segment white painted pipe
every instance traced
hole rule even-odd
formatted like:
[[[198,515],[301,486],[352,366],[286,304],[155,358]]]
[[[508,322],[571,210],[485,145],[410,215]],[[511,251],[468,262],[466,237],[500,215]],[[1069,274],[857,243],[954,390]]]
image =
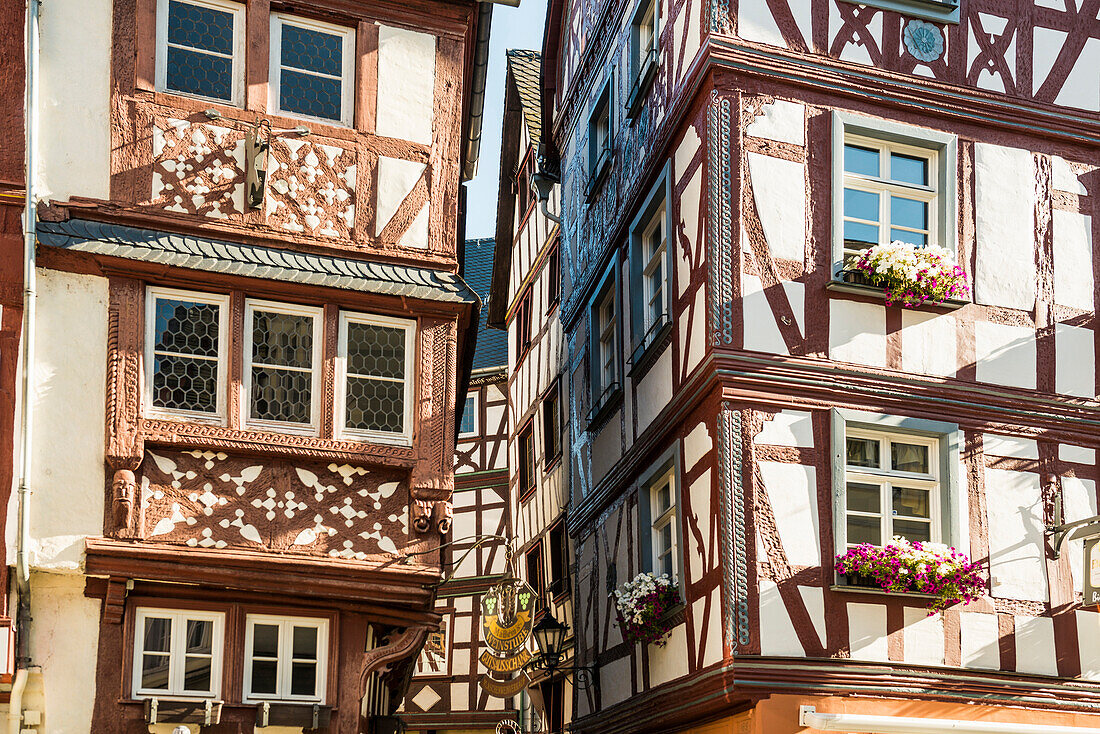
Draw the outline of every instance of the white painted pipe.
[[[24,667],[19,669],[14,676],[9,702],[9,710],[7,716],[7,728],[8,734],[20,734],[22,714],[22,697],[27,684],[29,673],[28,669]]]
[[[942,733],[961,734],[1100,734],[1100,728],[1058,726],[1038,724],[1023,724],[893,716],[878,715],[819,713],[811,706],[801,706],[799,713],[799,722],[801,726],[823,731],[842,731],[851,734],[938,734]]]

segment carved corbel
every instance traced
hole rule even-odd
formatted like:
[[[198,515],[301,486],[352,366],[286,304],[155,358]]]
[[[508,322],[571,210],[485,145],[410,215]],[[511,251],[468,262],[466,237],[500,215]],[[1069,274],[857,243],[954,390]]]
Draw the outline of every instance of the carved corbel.
[[[434,514],[434,520],[436,528],[441,535],[447,535],[451,530],[453,514],[453,506],[451,502],[447,501],[439,501],[435,503]]]
[[[111,277],[109,287],[109,296],[106,397],[106,462],[108,467],[111,527],[107,528],[108,533],[117,537],[135,537],[139,532],[138,517],[140,506],[134,473],[140,465],[144,454],[144,442],[139,428],[140,394],[141,313],[144,291],[140,282],[131,278]]]
[[[395,631],[390,634],[384,645],[375,648],[364,653],[361,666],[359,683],[360,699],[366,695],[368,679],[373,672],[385,673],[391,668],[391,664],[408,657],[418,651],[423,644],[429,631],[428,627],[408,627],[399,632]]]
[[[413,501],[412,508],[412,527],[419,533],[426,533],[430,530],[433,512],[433,501],[418,499]]]
[[[118,624],[123,621],[127,591],[127,580],[111,576],[108,580],[104,602],[104,621],[113,624]]]

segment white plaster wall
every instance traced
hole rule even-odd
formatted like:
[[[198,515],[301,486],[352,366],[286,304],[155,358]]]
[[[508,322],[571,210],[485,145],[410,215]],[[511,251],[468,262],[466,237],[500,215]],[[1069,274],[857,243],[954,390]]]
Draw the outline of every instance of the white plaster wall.
[[[743,335],[745,349],[777,354],[790,354],[776,321],[776,317],[766,297],[761,280],[754,275],[742,274]],[[785,281],[780,283],[794,314],[796,323],[800,333],[804,333],[805,287],[801,282]]]
[[[1055,388],[1057,393],[1090,399],[1095,397],[1095,367],[1094,334],[1091,329],[1056,323],[1055,328]]]
[[[807,412],[791,410],[782,410],[770,420],[764,422],[761,431],[754,438],[755,444],[810,448],[814,447],[812,414]]]
[[[907,372],[944,377],[955,377],[957,367],[957,332],[956,321],[953,316],[914,310],[904,309],[902,313],[902,330],[901,334],[902,368]]]
[[[379,135],[403,139],[430,145],[432,140],[434,101],[436,38],[429,34],[381,25],[379,29],[378,49],[377,112],[376,130]]]
[[[723,654],[721,602],[719,595],[719,589],[715,588],[708,597],[701,597],[692,603],[692,616],[695,626],[695,639],[702,643],[701,660],[701,668],[720,662]],[[701,626],[706,616],[706,627]],[[705,612],[709,608],[709,615]]]
[[[1080,609],[1075,612],[1078,635],[1078,647],[1080,652],[1081,672],[1081,677],[1087,680],[1100,680],[1100,614]]]
[[[805,142],[805,105],[784,100],[775,100],[774,102],[764,105],[759,116],[754,119],[747,127],[745,132],[749,135],[802,146]]]
[[[1057,304],[1090,311],[1094,309],[1092,218],[1088,215],[1056,209],[1052,213],[1054,284],[1054,296]]]
[[[927,609],[907,607],[904,610],[903,644],[905,662],[921,665],[942,666],[945,660],[944,631],[943,615],[939,614],[929,615]]]
[[[805,257],[806,225],[806,193],[805,166],[801,163],[750,152],[747,156],[750,175],[757,209],[770,252],[773,257],[802,262]]]
[[[985,474],[985,492],[992,500],[986,504],[989,533],[991,589],[993,596],[1046,602],[1048,595],[1044,554],[1045,541],[1039,478],[1036,473],[1011,471],[989,468]]]
[[[976,378],[981,382],[1031,389],[1036,389],[1036,347],[1035,330],[1026,327],[978,321],[975,325]]]
[[[1015,623],[1016,671],[1021,672],[1056,676],[1058,671],[1056,658],[1053,620],[1048,617],[1035,617],[1016,615]]]
[[[1036,292],[1036,274],[1034,248],[1035,174],[1034,159],[1029,151],[977,142],[975,153],[975,169],[976,261],[974,296],[978,303],[1028,310],[1034,308]]]
[[[822,646],[826,646],[825,610],[824,605],[824,588],[817,586],[797,586],[807,612],[814,627],[815,632]]]
[[[36,360],[33,391],[34,409],[31,525],[28,552],[32,567],[78,569],[82,563],[85,537],[103,535],[104,471],[104,438],[108,291],[106,278],[39,269],[36,339]],[[14,543],[15,495],[9,505],[7,542]],[[14,549],[9,547],[9,557],[14,557]]]
[[[785,48],[787,46],[773,16],[766,0],[741,0],[738,4],[737,33],[743,39]]]
[[[1088,195],[1088,191],[1082,183],[1078,174],[1066,159],[1059,156],[1052,156],[1052,187],[1057,190],[1083,195]]]
[[[1036,439],[985,433],[983,437],[983,452],[988,455],[1025,459],[1039,459]]]
[[[960,615],[961,649],[961,662],[964,667],[984,669],[998,669],[1000,665],[999,632],[997,617],[995,614],[985,614],[962,611]]]
[[[888,661],[887,637],[887,613],[885,605],[850,602],[847,606],[851,659],[858,660]]]
[[[85,577],[81,574],[33,573],[32,577],[30,651],[35,663],[41,666],[46,706],[43,731],[53,734],[84,734],[89,732],[94,701],[98,646],[100,600],[84,597]]]
[[[671,346],[667,346],[643,377],[637,384],[637,432],[639,436],[650,425],[653,420],[668,403],[672,396],[673,377],[672,350]]]
[[[687,534],[688,540],[687,546],[689,550],[687,557],[691,582],[699,581],[712,564],[712,559],[708,558],[713,531],[712,524],[714,514],[711,503],[711,470],[708,468],[697,477],[690,485],[689,492],[693,517],[698,527],[699,536],[692,532]]]
[[[689,664],[687,642],[687,624],[680,624],[675,627],[669,635],[664,646],[649,645],[648,650],[650,669],[650,686],[655,687],[686,675],[689,671]]]
[[[759,588],[759,608],[761,654],[766,656],[770,655],[792,657],[801,657],[805,654],[778,588],[772,580],[761,577]]]
[[[377,176],[377,211],[375,235],[379,235],[390,221],[400,205],[411,191],[427,165],[406,160],[380,156],[378,161]],[[430,203],[426,201],[423,207],[407,230],[399,240],[399,244],[411,247],[426,248],[428,244],[428,214]]]
[[[885,367],[886,359],[886,341],[885,310],[883,306],[853,301],[833,299],[830,303],[830,359],[877,367]]]
[[[699,422],[686,436],[683,443],[684,461],[684,472],[691,471],[713,446],[713,441],[709,433],[708,425],[704,422]]]
[[[1065,444],[1060,444],[1058,450],[1058,455],[1060,460],[1064,461],[1094,465],[1097,457],[1095,449],[1088,448]]]
[[[812,566],[820,565],[819,521],[815,467],[811,466],[774,462],[762,461],[758,464],[775,518],[778,532],[789,562],[793,565]]]
[[[112,0],[51,0],[40,16],[40,55],[39,148],[41,196],[61,201],[77,196],[109,199],[110,149],[110,76],[112,13]]]
[[[681,327],[680,332],[681,352],[684,356],[683,361],[684,375],[690,375],[702,359],[706,350],[706,288],[700,288],[697,292],[693,302],[690,307],[690,318],[680,320]]]
[[[1097,505],[1096,484],[1094,480],[1077,477],[1061,476],[1064,522],[1069,523],[1089,518],[1097,515]],[[1066,543],[1062,551],[1069,558],[1074,589],[1082,589],[1083,540],[1074,540]]]
[[[601,695],[604,707],[610,706],[627,699],[631,693],[631,675],[630,666],[631,658],[628,656],[602,666],[599,670]]]

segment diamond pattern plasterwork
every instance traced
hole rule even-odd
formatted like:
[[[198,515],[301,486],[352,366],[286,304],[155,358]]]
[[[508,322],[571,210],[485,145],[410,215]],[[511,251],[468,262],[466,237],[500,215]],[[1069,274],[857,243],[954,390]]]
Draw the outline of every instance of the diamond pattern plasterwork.
[[[217,125],[191,122],[174,118],[154,118],[151,204],[164,210],[219,219],[241,218],[244,211],[244,133]]]
[[[345,239],[351,238],[354,225],[355,209],[356,161],[355,151],[287,136],[276,138],[272,143],[266,205],[267,220],[270,225],[298,234]]]

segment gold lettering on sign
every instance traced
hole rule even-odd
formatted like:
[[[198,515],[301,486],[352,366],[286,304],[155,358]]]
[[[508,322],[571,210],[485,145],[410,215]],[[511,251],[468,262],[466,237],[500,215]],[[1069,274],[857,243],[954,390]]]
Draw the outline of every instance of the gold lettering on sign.
[[[482,653],[479,660],[489,671],[500,674],[509,674],[520,670],[520,675],[505,681],[498,680],[484,674],[479,681],[482,688],[491,695],[506,698],[516,695],[529,684],[529,677],[521,670],[531,660],[531,654],[524,648],[532,632],[537,595],[529,585],[517,578],[507,578],[487,591],[481,602],[483,636],[488,650]]]
[[[487,651],[483,651],[480,657],[480,661],[488,670],[499,673],[511,673],[521,669],[530,661],[532,657],[529,651],[523,649],[514,656],[502,658],[494,656]]]
[[[530,680],[527,674],[523,671],[519,676],[506,681],[500,681],[493,679],[488,676],[482,676],[479,681],[480,686],[489,694],[500,698],[509,698],[518,694],[529,685]]]

